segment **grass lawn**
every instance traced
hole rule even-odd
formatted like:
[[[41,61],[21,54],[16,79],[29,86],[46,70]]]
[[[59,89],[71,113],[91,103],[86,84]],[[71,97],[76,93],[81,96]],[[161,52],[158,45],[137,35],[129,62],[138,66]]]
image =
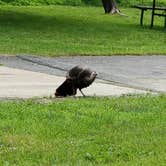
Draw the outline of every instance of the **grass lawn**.
[[[163,27],[164,25],[164,18],[155,17],[154,29],[149,29],[150,21],[150,12],[146,12],[144,18],[145,26],[140,28],[139,23],[140,11],[136,9],[122,8],[122,12],[128,15],[130,17],[126,17],[115,15],[105,15],[102,7],[78,7],[56,6],[22,7],[10,6],[0,6],[0,54],[29,54],[53,56],[64,55],[102,55],[125,54],[166,54],[166,32]]]
[[[164,166],[166,162],[165,152],[166,148],[166,98],[165,94],[160,96],[130,96],[115,98],[82,98],[54,100],[54,101],[48,103],[40,102],[35,100],[21,101],[1,101],[0,104],[0,165],[15,165],[19,166],[44,165],[83,165],[99,165],[106,166],[110,165],[121,166],[138,165],[155,166],[157,165]]]

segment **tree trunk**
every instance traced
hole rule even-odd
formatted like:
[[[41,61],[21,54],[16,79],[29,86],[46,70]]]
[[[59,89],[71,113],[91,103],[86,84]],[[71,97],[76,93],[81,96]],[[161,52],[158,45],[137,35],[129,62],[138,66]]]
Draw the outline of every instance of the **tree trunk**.
[[[104,6],[105,13],[109,14],[109,13],[113,14],[117,13],[121,13],[120,12],[117,6],[115,1],[113,0],[102,0],[103,8]]]

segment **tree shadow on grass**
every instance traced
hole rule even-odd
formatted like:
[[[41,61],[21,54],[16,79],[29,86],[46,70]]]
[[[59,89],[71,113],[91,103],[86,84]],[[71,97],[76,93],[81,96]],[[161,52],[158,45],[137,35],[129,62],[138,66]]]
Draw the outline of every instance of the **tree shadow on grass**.
[[[49,55],[55,54],[64,55],[68,54],[73,55],[84,54],[89,55],[104,54],[139,54],[143,54],[147,52],[158,52],[154,50],[161,50],[162,45],[164,45],[165,37],[164,39],[165,32],[162,27],[158,29],[149,30],[149,26],[140,27],[138,23],[139,19],[130,17],[124,17],[116,15],[109,15],[97,14],[95,11],[91,14],[77,10],[76,12],[71,10],[66,10],[65,13],[61,12],[61,8],[53,8],[50,13],[48,8],[41,11],[37,8],[28,8],[25,10],[21,8],[17,9],[12,7],[12,9],[6,10],[0,10],[0,35],[1,39],[0,43],[1,47],[0,49],[4,52],[4,50],[10,53],[11,52],[7,50],[14,50],[14,54],[15,52]],[[155,40],[160,36],[161,36],[160,40]],[[57,13],[56,9],[60,10]],[[153,47],[154,51],[150,48]]]
[[[64,15],[59,16],[57,15],[50,16],[37,14],[28,12],[27,13],[23,11],[22,12],[7,10],[9,11],[6,11],[0,12],[0,28],[5,28],[10,31],[31,32],[41,32],[47,33],[45,32],[52,33],[59,33],[78,36],[82,36],[81,35],[90,37],[95,35],[99,36],[108,35],[119,36],[119,38],[137,31],[141,31],[143,33],[151,30],[146,26],[144,28],[140,28],[140,26],[131,22],[133,21],[129,18],[113,16],[109,16],[111,17],[115,17],[114,18],[102,20],[92,19],[94,18],[88,19],[82,19],[81,17]],[[158,27],[152,30],[163,32],[165,31],[162,28]]]

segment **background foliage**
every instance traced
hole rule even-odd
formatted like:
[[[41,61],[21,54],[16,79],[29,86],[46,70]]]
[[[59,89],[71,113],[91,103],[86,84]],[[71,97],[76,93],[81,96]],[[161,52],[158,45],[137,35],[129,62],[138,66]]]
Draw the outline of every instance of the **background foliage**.
[[[0,0],[0,4],[4,4],[21,5],[71,5],[75,6],[84,5],[93,5],[97,6],[101,5],[101,0]],[[116,2],[120,5],[127,6],[131,6],[131,5],[143,3],[144,4],[151,4],[152,2],[152,0],[116,0]],[[162,5],[166,5],[166,0],[158,0],[158,4],[159,3]]]

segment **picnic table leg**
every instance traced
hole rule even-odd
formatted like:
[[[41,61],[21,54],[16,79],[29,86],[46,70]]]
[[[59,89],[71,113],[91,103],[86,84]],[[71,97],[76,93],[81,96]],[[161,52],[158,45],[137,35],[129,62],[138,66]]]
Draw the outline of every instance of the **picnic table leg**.
[[[157,0],[153,0],[153,6],[152,10],[151,23],[151,27],[153,27],[154,18],[155,12],[155,1]]]
[[[154,17],[154,10],[152,10],[152,14],[151,21],[151,27],[153,27]]]
[[[142,9],[141,12],[140,25],[142,26],[143,25],[143,21],[144,9]]]

